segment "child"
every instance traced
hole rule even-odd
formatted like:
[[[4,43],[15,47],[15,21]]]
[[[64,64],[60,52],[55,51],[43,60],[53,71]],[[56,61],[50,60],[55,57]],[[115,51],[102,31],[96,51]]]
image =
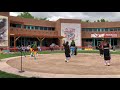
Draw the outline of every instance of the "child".
[[[63,45],[65,50],[65,55],[66,57],[65,62],[68,62],[70,58],[70,51],[69,42],[66,42],[65,44],[65,40]]]

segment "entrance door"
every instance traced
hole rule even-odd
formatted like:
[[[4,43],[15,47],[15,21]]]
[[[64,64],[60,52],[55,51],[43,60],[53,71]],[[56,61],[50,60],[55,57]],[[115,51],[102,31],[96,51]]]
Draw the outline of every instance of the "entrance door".
[[[97,47],[101,42],[102,41],[97,41]]]
[[[102,39],[97,39],[97,46],[98,46],[100,42],[101,44]]]

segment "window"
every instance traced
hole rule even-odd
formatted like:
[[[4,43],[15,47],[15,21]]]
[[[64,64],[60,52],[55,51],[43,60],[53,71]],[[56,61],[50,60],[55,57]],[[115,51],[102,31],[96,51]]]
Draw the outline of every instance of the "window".
[[[34,29],[34,26],[31,26],[31,29]]]
[[[43,27],[40,27],[40,30],[43,30]]]
[[[82,27],[82,31],[85,31],[87,29],[83,28]]]
[[[100,28],[98,28],[98,31],[100,31]]]
[[[30,26],[27,26],[27,29],[30,29]]]
[[[117,31],[117,28],[114,28],[114,31]]]
[[[103,29],[102,27],[101,31],[105,31],[104,27]]]
[[[54,29],[56,28],[52,27],[52,31],[56,30]]]
[[[52,30],[52,28],[50,27],[48,27],[48,30]]]
[[[105,31],[108,31],[108,28],[105,28]]]
[[[95,28],[92,30],[96,32],[97,30],[97,28]]]
[[[113,31],[113,28],[110,28],[110,31]]]
[[[88,31],[92,31],[92,28],[89,28]]]
[[[17,27],[17,24],[15,24],[11,23],[10,26],[11,27]]]
[[[47,27],[44,27],[44,30],[47,30]]]
[[[110,31],[110,28],[108,28],[108,31]]]
[[[35,26],[35,29],[38,30],[39,28],[39,26]]]
[[[120,31],[120,28],[118,28],[118,31]]]

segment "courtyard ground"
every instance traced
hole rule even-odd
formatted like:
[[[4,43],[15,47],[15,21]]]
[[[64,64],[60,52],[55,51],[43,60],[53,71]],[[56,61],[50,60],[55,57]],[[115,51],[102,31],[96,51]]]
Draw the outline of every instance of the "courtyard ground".
[[[100,57],[98,53],[80,53],[76,56],[73,56],[69,62],[65,62],[65,58],[64,53],[59,53],[55,54],[56,53],[52,54],[40,54],[37,56],[37,60],[35,60],[29,56],[25,57],[23,57],[23,69],[26,71],[34,72],[38,72],[54,74],[66,74],[83,75],[120,75],[120,55],[115,54],[111,54],[112,59],[111,60],[111,66],[105,66],[104,64],[103,57]],[[14,58],[7,61],[7,64],[13,67],[13,68],[20,69],[20,59],[22,58],[18,57],[20,58]]]

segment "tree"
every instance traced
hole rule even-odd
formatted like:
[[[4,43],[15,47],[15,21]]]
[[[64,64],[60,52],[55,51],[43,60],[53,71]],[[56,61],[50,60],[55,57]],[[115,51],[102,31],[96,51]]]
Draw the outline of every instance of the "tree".
[[[98,20],[96,21],[98,22],[108,22],[108,20],[102,19]]]
[[[91,22],[88,20],[84,21],[87,22]]]
[[[97,20],[97,22],[100,22],[100,20]]]
[[[106,22],[105,19],[101,19],[101,22]]]
[[[18,17],[27,18],[33,18],[34,20],[34,16],[33,16],[28,12],[24,12],[19,15],[18,16]]]
[[[17,16],[19,17],[26,18],[30,18],[40,20],[49,20],[46,18],[40,18],[32,16],[29,12],[22,12],[24,13],[19,13],[21,14]]]

